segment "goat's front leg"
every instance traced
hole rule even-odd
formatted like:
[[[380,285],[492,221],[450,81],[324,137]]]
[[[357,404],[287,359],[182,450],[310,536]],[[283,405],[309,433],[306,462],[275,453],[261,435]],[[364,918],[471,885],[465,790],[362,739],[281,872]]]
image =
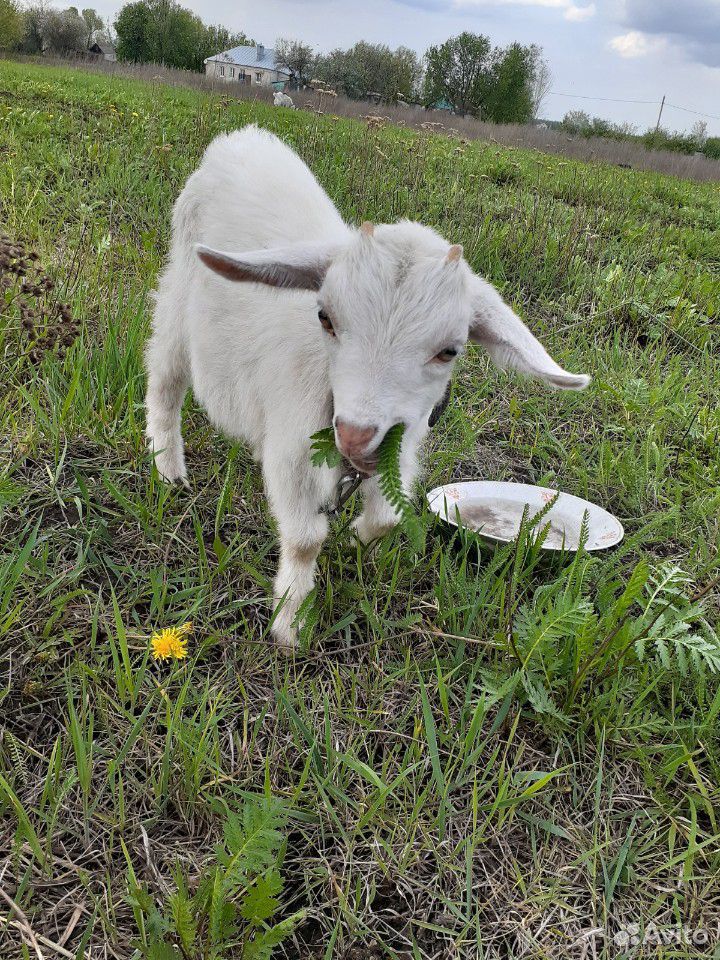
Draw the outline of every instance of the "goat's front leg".
[[[266,488],[273,514],[277,522],[280,539],[280,562],[273,589],[273,607],[275,615],[272,627],[273,636],[280,647],[290,651],[297,645],[298,633],[294,621],[300,607],[314,586],[316,560],[328,532],[328,519],[319,509],[327,498],[323,486],[332,487],[332,477],[314,476],[329,473],[310,466],[308,450],[303,450],[298,457],[289,459],[283,456],[263,457]]]
[[[366,545],[381,538],[396,526],[400,519],[400,514],[388,501],[381,491],[377,477],[373,477],[363,482],[361,487],[363,498],[363,509],[361,515],[353,522],[353,527],[360,541]],[[418,450],[422,437],[405,436],[400,453],[400,468],[402,487],[406,494],[411,495],[414,482],[418,472]]]
[[[359,517],[354,521],[352,525],[359,540],[365,545],[377,540],[382,537],[395,527],[399,521],[400,517],[397,511],[385,498],[380,489],[377,477],[373,477],[362,482],[363,509]]]

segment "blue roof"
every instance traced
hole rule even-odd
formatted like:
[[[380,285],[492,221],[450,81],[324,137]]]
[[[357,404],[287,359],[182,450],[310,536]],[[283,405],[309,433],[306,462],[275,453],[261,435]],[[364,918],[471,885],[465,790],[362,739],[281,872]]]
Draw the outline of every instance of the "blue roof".
[[[211,61],[228,62],[244,67],[253,67],[261,69],[276,70],[290,77],[290,70],[275,65],[275,51],[271,48],[262,48],[262,54],[258,58],[258,47],[254,45],[241,45],[207,58],[205,62]]]

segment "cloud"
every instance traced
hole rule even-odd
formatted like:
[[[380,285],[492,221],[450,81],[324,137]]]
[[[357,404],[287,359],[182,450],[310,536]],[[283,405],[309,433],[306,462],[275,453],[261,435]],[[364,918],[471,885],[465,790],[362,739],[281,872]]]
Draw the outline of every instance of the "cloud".
[[[566,20],[573,22],[582,22],[595,16],[596,12],[596,7],[595,3],[590,3],[589,5],[580,7],[571,3],[566,9],[564,16]]]
[[[487,6],[519,6],[549,8],[564,12],[565,19],[570,21],[579,22],[593,17],[596,12],[595,2],[584,6],[578,6],[571,0],[454,0],[454,7]]]
[[[720,67],[720,3],[716,0],[624,0],[624,23],[632,31],[656,38],[664,38],[682,49],[689,58],[709,66]]]
[[[639,31],[631,31],[625,34],[616,36],[610,41],[609,46],[621,56],[625,58],[639,58],[660,50],[667,44],[664,38],[649,37]]]
[[[431,12],[445,12],[453,5],[444,0],[397,0],[402,4]]]

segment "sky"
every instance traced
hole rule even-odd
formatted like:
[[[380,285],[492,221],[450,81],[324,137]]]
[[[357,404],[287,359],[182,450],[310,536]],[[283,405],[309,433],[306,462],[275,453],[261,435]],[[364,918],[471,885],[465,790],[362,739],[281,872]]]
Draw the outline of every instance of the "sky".
[[[465,30],[488,35],[495,44],[505,45],[513,41],[541,44],[553,72],[553,91],[541,112],[545,118],[561,119],[568,109],[583,109],[592,115],[636,124],[641,131],[655,124],[662,95],[668,98],[661,124],[669,129],[688,130],[699,117],[678,107],[714,116],[705,117],[710,134],[720,135],[720,0],[360,0],[180,0],[207,22],[217,22],[244,33],[269,47],[278,36],[301,39],[322,52],[361,40],[413,47],[420,55],[429,47]],[[113,17],[122,4],[115,0],[95,0],[102,16]]]

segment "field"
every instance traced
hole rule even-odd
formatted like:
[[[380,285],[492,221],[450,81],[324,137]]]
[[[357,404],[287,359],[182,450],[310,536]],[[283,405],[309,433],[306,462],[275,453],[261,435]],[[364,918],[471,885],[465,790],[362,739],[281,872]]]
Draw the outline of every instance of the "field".
[[[484,141],[511,147],[542,151],[549,154],[581,160],[599,161],[641,171],[652,171],[701,182],[710,181],[720,182],[720,161],[698,153],[691,155],[669,150],[647,149],[642,142],[570,135],[564,130],[545,129],[531,124],[492,124],[469,116],[463,117],[440,110],[427,110],[386,103],[376,104],[363,100],[352,100],[340,94],[331,96],[320,88],[291,92],[296,108],[353,119],[364,119],[369,116],[381,118],[396,126],[419,130],[426,129],[428,123],[437,125],[438,131],[464,139]],[[225,83],[195,72],[170,68],[161,64],[95,61],[77,57],[50,57],[46,54],[42,57],[21,57],[26,63],[69,67],[111,78],[127,78],[226,95],[254,103],[271,104],[273,91],[263,86],[235,84],[230,87]]]
[[[706,184],[389,127],[372,131],[354,120],[285,111],[188,90],[64,70],[0,63],[0,427],[3,448],[0,508],[0,957],[249,958],[286,933],[272,956],[301,958],[694,957],[720,950],[718,547],[720,543],[720,188]],[[144,442],[142,354],[153,286],[166,251],[172,202],[213,135],[251,121],[267,126],[300,151],[350,222],[420,218],[463,246],[470,264],[499,286],[564,367],[594,375],[588,392],[564,395],[494,370],[480,351],[470,351],[457,373],[451,407],[433,433],[424,484],[474,477],[555,485],[600,503],[623,519],[627,540],[608,555],[547,560],[529,538],[496,553],[432,527],[420,558],[396,532],[368,556],[350,536],[351,504],[321,556],[318,586],[297,658],[280,656],[269,641],[269,594],[277,548],[257,469],[246,450],[219,438],[189,399],[184,415],[191,489],[167,488],[154,475]],[[192,621],[187,660],[156,663],[149,649],[153,631]],[[633,946],[629,924],[638,924],[646,945]]]

